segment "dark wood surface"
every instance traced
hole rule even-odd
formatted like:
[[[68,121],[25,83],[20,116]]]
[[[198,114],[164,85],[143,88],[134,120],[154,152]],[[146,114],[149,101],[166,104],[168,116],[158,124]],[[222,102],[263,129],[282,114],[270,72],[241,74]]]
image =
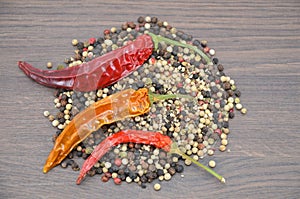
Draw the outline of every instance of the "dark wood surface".
[[[245,1],[221,1],[217,3],[210,1],[121,1],[114,0],[98,2],[90,0],[84,1],[40,1],[32,0],[26,1],[0,0],[0,61],[0,100],[0,147],[0,198],[180,198],[300,198],[300,192],[300,134],[299,130],[300,124],[300,5],[299,0]],[[227,185],[221,184],[208,174],[193,166],[185,168],[184,179],[177,175],[170,182],[163,182],[161,191],[155,192],[150,184],[146,189],[142,189],[135,184],[124,183],[120,186],[115,186],[113,182],[103,183],[97,177],[91,178],[79,187],[75,183],[77,172],[55,168],[46,175],[42,173],[43,164],[52,146],[51,137],[55,131],[41,113],[45,110],[54,110],[52,99],[54,90],[39,85],[28,79],[17,67],[17,60],[25,60],[36,66],[44,67],[47,61],[51,61],[56,65],[62,62],[66,57],[72,56],[73,47],[69,44],[73,38],[85,40],[93,36],[101,35],[104,29],[120,25],[126,21],[135,21],[139,15],[156,16],[179,29],[191,34],[196,38],[208,40],[211,47],[215,47],[219,59],[225,67],[226,73],[234,79],[242,94],[242,102],[249,110],[247,115],[243,116],[239,114],[230,122],[231,133],[229,139],[231,152],[217,153],[213,158],[218,163],[216,170],[227,178]]]

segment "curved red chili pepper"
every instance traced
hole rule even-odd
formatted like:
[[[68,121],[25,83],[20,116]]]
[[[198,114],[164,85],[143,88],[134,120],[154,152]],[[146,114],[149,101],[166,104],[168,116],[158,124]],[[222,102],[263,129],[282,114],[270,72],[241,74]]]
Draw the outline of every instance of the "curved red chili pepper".
[[[157,148],[161,148],[165,150],[166,151],[170,151],[172,143],[172,141],[169,136],[164,135],[159,132],[149,132],[137,130],[123,130],[108,137],[97,146],[89,157],[84,163],[78,178],[76,182],[78,184],[80,184],[82,179],[83,179],[88,171],[93,167],[95,163],[103,157],[112,147],[122,143],[128,143],[130,142],[142,144],[147,144],[155,146]]]
[[[146,34],[140,36],[134,41],[127,45],[105,54],[90,61],[76,66],[67,68],[60,70],[43,70],[36,68],[25,62],[19,61],[18,64],[20,69],[29,77],[41,84],[50,87],[81,91],[90,91],[105,87],[114,83],[133,72],[145,62],[151,56],[154,45],[151,36]]]
[[[182,152],[178,147],[176,143],[171,140],[168,136],[164,135],[159,132],[152,132],[136,130],[123,130],[108,137],[97,146],[89,157],[84,163],[81,170],[76,182],[78,184],[80,184],[82,180],[85,176],[88,171],[92,168],[94,164],[102,158],[112,147],[122,143],[128,143],[130,142],[135,143],[152,145],[157,148],[161,148],[166,151],[172,154],[176,154],[181,156],[185,159],[189,160],[198,166],[202,168],[214,176],[223,183],[225,183],[225,178],[220,175],[208,167],[204,165]]]

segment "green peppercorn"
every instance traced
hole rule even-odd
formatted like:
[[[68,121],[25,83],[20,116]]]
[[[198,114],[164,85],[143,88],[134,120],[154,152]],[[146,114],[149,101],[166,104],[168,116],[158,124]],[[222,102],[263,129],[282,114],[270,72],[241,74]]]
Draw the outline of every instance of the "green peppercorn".
[[[61,70],[65,68],[65,66],[63,65],[58,65],[57,68],[57,70]]]

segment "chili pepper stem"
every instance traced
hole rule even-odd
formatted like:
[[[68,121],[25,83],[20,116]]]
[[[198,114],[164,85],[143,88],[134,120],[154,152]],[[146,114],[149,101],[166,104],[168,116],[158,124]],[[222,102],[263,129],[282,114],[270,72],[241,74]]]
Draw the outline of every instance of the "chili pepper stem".
[[[212,62],[210,58],[203,52],[195,46],[188,44],[182,43],[168,38],[153,34],[154,33],[148,32],[147,34],[151,36],[154,44],[154,48],[157,49],[158,47],[158,43],[163,41],[164,42],[168,43],[166,44],[174,45],[191,49],[192,50],[199,54],[200,56],[204,58],[207,63],[208,64],[212,64]]]
[[[226,182],[224,177],[223,177],[208,167],[207,167],[199,162],[190,157],[184,153],[178,148],[177,144],[173,142],[171,146],[171,148],[170,153],[177,154],[183,157],[184,158],[189,160],[198,166],[202,168],[208,172],[212,175],[216,177],[220,182],[224,183]]]
[[[164,100],[178,98],[182,98],[193,99],[193,97],[188,95],[174,94],[172,94],[162,95],[149,92],[149,96],[151,104],[154,104],[152,103],[162,100]]]

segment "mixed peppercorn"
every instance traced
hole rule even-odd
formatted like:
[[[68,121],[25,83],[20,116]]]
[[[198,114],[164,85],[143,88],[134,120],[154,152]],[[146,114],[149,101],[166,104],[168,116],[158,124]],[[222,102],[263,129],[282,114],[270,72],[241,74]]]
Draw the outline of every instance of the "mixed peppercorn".
[[[75,56],[65,59],[64,65],[59,65],[56,71],[35,69],[25,62],[19,62],[20,68],[30,77],[42,84],[60,89],[55,92],[54,104],[59,110],[55,116],[45,110],[44,114],[58,130],[53,137],[56,143],[44,167],[45,173],[59,163],[63,168],[71,166],[73,170],[79,170],[79,166],[76,162],[76,157],[81,157],[88,161],[77,182],[79,184],[85,175],[93,176],[100,173],[103,183],[112,178],[117,185],[123,181],[138,183],[142,188],[154,180],[170,180],[175,173],[183,173],[184,165],[191,165],[207,155],[212,156],[216,150],[226,151],[228,143],[229,125],[229,119],[234,118],[235,110],[239,110],[244,115],[247,111],[240,102],[241,93],[237,88],[234,81],[224,73],[224,67],[215,56],[215,50],[209,47],[206,41],[200,41],[185,33],[154,17],[139,17],[137,23],[131,22],[124,23],[120,28],[113,27],[104,31],[104,36],[97,38],[91,38],[85,42],[81,42],[75,39],[71,41],[75,49]],[[121,132],[128,132],[129,128],[133,132],[147,132],[153,136],[150,132],[159,132],[170,139],[176,146],[176,150],[170,155],[156,143],[152,143],[150,136],[148,141],[136,142],[131,138],[116,142],[110,140],[110,145],[104,146],[103,141],[107,140]],[[133,93],[143,89],[149,94],[149,98],[141,100],[136,95],[132,98]],[[95,158],[94,151],[99,143],[104,149],[99,157]],[[208,165],[212,168],[216,166],[215,161],[211,160]],[[153,189],[160,190],[160,185],[156,182]],[[223,180],[222,176],[213,173],[219,180]],[[74,137],[70,136],[74,131],[78,132]],[[130,103],[135,104],[134,108],[129,108]],[[48,68],[52,67],[52,63],[47,63]],[[91,79],[90,84],[83,83]],[[106,113],[100,116],[100,111]]]

